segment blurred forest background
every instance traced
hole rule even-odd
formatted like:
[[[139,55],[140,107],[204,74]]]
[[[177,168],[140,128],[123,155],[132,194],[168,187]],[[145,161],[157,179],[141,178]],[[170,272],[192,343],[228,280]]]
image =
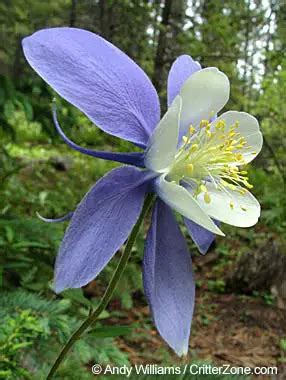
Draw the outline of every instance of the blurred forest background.
[[[39,29],[50,26],[75,26],[99,33],[127,53],[148,73],[160,94],[163,108],[165,104],[167,74],[173,60],[180,54],[190,54],[204,66],[216,66],[227,74],[231,82],[231,97],[227,108],[246,111],[258,117],[265,137],[263,150],[249,170],[255,194],[262,204],[262,216],[255,228],[243,229],[224,226],[227,238],[218,238],[207,256],[200,256],[190,239],[189,243],[194,261],[198,291],[189,352],[187,362],[204,361],[214,364],[262,366],[278,365],[283,378],[286,362],[286,256],[285,252],[286,212],[285,186],[286,174],[286,4],[284,0],[36,0],[0,0],[0,250],[1,254],[0,281],[1,326],[0,331],[0,379],[42,379],[69,335],[86,315],[90,302],[97,303],[116,265],[116,257],[99,278],[84,289],[69,291],[57,296],[52,291],[53,264],[66,224],[46,224],[37,218],[36,212],[49,217],[61,216],[73,209],[90,186],[115,165],[70,151],[59,138],[52,123],[51,101],[55,94],[30,68],[23,58],[21,39]],[[90,363],[113,364],[155,363],[168,365],[181,364],[156,333],[142,290],[141,265],[144,237],[142,233],[121,284],[108,310],[102,314],[98,328],[77,343],[75,349],[58,374],[58,379],[91,379]],[[82,146],[118,151],[133,150],[132,145],[102,133],[79,111],[58,98],[58,117],[68,136]]]

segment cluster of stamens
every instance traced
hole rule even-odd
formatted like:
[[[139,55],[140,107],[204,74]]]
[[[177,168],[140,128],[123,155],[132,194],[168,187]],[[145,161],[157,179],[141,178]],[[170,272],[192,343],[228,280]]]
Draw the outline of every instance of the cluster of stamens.
[[[187,134],[183,136],[183,144],[177,153],[175,162],[170,173],[172,179],[176,181],[183,181],[194,189],[194,198],[203,193],[205,203],[211,203],[211,196],[208,191],[206,184],[210,182],[219,190],[224,192],[230,199],[229,205],[232,210],[234,206],[233,196],[229,190],[236,191],[243,195],[248,191],[245,188],[251,189],[253,187],[249,182],[247,175],[247,171],[238,169],[245,163],[241,149],[245,152],[250,151],[252,155],[257,153],[251,151],[251,147],[247,145],[247,141],[240,133],[238,129],[239,123],[237,122],[227,128],[225,121],[221,120],[211,124],[208,120],[201,120],[198,131],[191,125],[188,130]],[[239,205],[243,211],[247,211],[243,205]]]

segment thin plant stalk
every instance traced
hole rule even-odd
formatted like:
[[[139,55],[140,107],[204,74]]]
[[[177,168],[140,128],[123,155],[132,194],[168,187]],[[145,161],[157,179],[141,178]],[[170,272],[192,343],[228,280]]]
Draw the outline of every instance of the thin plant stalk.
[[[104,311],[111,299],[114,291],[118,283],[130,257],[132,249],[136,240],[140,227],[144,219],[154,200],[154,194],[150,194],[146,197],[142,211],[137,222],[133,228],[128,240],[124,251],[120,259],[117,267],[99,304],[93,312],[91,312],[84,322],[80,326],[71,336],[61,351],[49,372],[46,380],[51,380],[59,367],[66,357],[68,353],[75,343],[91,325],[95,323],[102,312]]]

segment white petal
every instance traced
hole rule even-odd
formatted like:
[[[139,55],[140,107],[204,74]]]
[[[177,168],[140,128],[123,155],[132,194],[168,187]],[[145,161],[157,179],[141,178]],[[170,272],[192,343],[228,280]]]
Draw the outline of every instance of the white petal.
[[[204,194],[202,193],[198,196],[197,201],[201,208],[211,217],[222,222],[239,227],[249,227],[256,224],[260,215],[260,204],[252,194],[248,191],[243,195],[236,191],[227,189],[229,196],[224,192],[215,188],[213,184],[205,184],[209,192],[211,200],[209,204],[204,201]],[[233,210],[230,206],[231,201],[233,202]],[[245,212],[241,207],[246,208]]]
[[[145,155],[145,164],[147,168],[154,171],[158,171],[163,169],[169,166],[173,161],[176,153],[177,147],[179,126],[180,120],[180,116],[182,104],[182,100],[180,96],[177,96],[162,119],[158,125],[155,129],[152,135],[149,140]]]
[[[187,190],[183,187],[174,183],[170,182],[166,180],[164,174],[157,179],[155,186],[158,196],[167,204],[172,208],[173,208],[185,217],[192,220],[196,223],[200,225],[210,231],[219,235],[224,236],[223,232],[219,229],[211,219],[201,208],[195,200]]]
[[[263,139],[262,134],[260,131],[259,124],[256,118],[249,114],[244,112],[233,111],[229,111],[224,113],[211,123],[211,128],[214,128],[215,124],[220,120],[224,120],[226,124],[226,132],[234,123],[238,122],[238,127],[237,131],[246,139],[247,145],[239,150],[243,155],[245,162],[247,163],[253,160],[259,153],[262,147],[263,143]],[[251,146],[251,149],[246,149],[247,146]]]
[[[182,98],[181,130],[185,130],[191,123],[195,127],[199,126],[200,121],[204,119],[208,120],[224,107],[229,98],[230,86],[227,76],[216,68],[210,67],[193,73],[186,81],[182,87],[180,94]]]

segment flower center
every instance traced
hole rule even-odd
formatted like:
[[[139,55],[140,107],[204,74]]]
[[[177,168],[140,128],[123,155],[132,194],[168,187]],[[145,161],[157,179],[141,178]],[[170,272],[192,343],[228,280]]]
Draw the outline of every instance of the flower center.
[[[239,123],[237,122],[227,128],[225,121],[220,120],[212,124],[207,120],[201,120],[199,128],[197,132],[193,126],[189,127],[187,135],[183,136],[183,144],[176,154],[175,162],[170,169],[168,176],[169,179],[176,182],[183,182],[191,187],[194,191],[194,197],[197,197],[200,193],[204,193],[204,200],[207,204],[211,202],[211,198],[206,185],[211,183],[219,190],[227,194],[230,198],[230,208],[234,207],[231,194],[229,190],[237,191],[242,195],[246,193],[245,187],[251,189],[253,186],[248,182],[247,171],[240,171],[239,166],[244,165],[245,161],[243,157],[242,150],[246,152],[252,149],[247,143],[246,139],[241,135],[238,129]],[[242,210],[246,210],[242,205]],[[256,152],[251,153],[256,155]]]

